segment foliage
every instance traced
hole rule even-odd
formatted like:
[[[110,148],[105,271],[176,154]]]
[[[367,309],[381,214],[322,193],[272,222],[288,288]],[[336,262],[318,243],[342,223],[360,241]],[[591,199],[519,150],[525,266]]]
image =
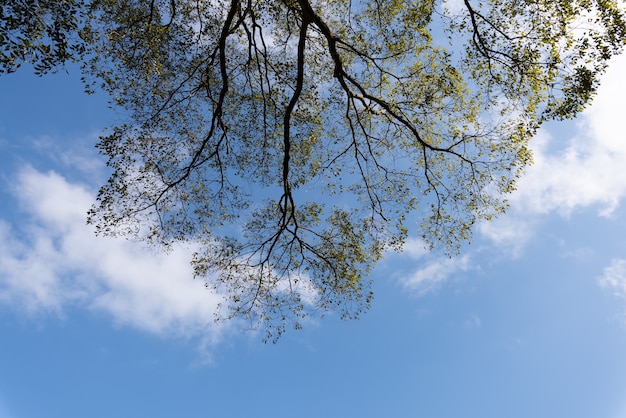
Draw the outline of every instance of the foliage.
[[[40,75],[71,59],[78,59],[85,50],[85,46],[78,35],[79,25],[83,4],[81,0],[5,0],[0,8],[0,74],[14,72],[24,61],[33,64],[35,73]]]
[[[423,217],[419,227],[425,241],[454,250],[469,234],[476,221],[493,217],[505,210],[505,197],[531,158],[526,144],[545,119],[574,117],[591,99],[608,58],[621,50],[625,36],[623,7],[612,1],[531,0],[464,2],[453,11],[434,1],[311,1],[307,0],[153,1],[95,1],[96,18],[89,39],[98,51],[88,69],[128,114],[128,123],[115,128],[99,145],[114,172],[90,217],[101,233],[134,234],[162,245],[189,240],[203,243],[193,259],[196,275],[229,295],[227,316],[240,316],[265,327],[270,337],[280,335],[287,323],[299,324],[310,312],[340,309],[345,317],[355,317],[369,306],[372,296],[366,276],[387,249],[401,249],[416,213]]]
[[[288,324],[299,327],[304,318],[317,311],[339,310],[347,318],[357,317],[372,301],[368,272],[387,250],[401,250],[407,235],[417,229],[426,243],[455,251],[477,221],[490,219],[506,210],[506,196],[531,160],[527,143],[544,120],[572,118],[590,102],[609,57],[621,51],[626,35],[623,0],[457,0],[443,3],[435,0],[92,0],[83,37],[94,53],[84,68],[91,82],[110,93],[114,104],[124,110],[127,119],[101,139],[100,148],[113,172],[109,181],[101,190],[89,219],[101,234],[132,235],[166,247],[179,240],[200,244],[192,262],[196,276],[230,296],[222,315],[246,318],[255,326],[263,326],[272,338],[280,335]],[[46,66],[64,57],[63,40],[37,22],[34,38],[49,37],[58,49],[34,48],[53,57]],[[69,22],[63,11],[77,3],[59,2],[61,22]],[[14,2],[2,8],[4,17],[16,11]],[[56,2],[37,2],[48,7]]]

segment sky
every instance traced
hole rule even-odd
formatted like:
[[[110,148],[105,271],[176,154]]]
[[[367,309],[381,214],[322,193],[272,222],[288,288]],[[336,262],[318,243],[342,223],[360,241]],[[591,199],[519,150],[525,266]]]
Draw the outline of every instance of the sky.
[[[167,255],[129,240],[95,237],[84,217],[108,171],[94,147],[101,132],[119,119],[103,95],[85,95],[76,69],[39,78],[26,71],[0,76],[0,418],[147,417],[297,417],[626,418],[626,133],[624,129],[626,56],[613,59],[594,104],[576,120],[547,124],[532,142],[536,160],[512,195],[510,212],[492,223],[478,225],[472,242],[453,258],[424,251],[420,240],[410,239],[403,254],[389,254],[371,274],[375,296],[371,310],[358,321],[341,321],[335,314],[308,322],[301,331],[289,331],[275,344],[261,344],[262,336],[237,323],[214,324],[213,313],[221,298],[192,278],[189,259],[192,248],[177,247]]]

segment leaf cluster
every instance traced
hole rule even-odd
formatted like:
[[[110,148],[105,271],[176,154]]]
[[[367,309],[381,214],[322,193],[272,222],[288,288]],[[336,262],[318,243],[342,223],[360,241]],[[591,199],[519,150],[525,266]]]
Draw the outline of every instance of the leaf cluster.
[[[33,64],[34,73],[41,75],[70,60],[79,60],[85,51],[85,45],[79,35],[84,5],[81,0],[5,0],[0,8],[0,74],[13,72],[23,63]]]

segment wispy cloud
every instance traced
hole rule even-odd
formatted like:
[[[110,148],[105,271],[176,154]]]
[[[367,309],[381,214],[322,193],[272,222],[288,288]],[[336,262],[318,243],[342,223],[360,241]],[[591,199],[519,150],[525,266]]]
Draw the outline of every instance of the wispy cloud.
[[[626,302],[626,259],[617,258],[611,260],[610,264],[606,267],[604,269],[601,275],[597,278],[597,282],[600,287],[612,293],[616,297]],[[626,310],[616,316],[619,321],[626,325]]]
[[[517,258],[521,256],[525,247],[532,237],[537,222],[536,218],[518,212],[513,209],[513,212],[499,218],[479,224],[478,230],[481,235],[486,238],[500,251],[513,258]]]
[[[421,296],[437,290],[445,282],[451,277],[457,274],[469,271],[475,268],[471,262],[470,254],[466,254],[462,256],[452,258],[442,257],[436,258],[425,262],[423,267],[416,269],[413,273],[402,278],[400,280],[404,287],[413,293]]]
[[[602,275],[598,278],[598,282],[601,287],[609,290],[619,297],[626,299],[626,259],[613,259],[610,264],[610,265],[605,268]]]
[[[33,314],[51,312],[62,316],[66,306],[78,306],[108,313],[117,322],[159,335],[173,335],[217,340],[224,329],[213,322],[217,304],[222,301],[222,297],[205,288],[203,281],[193,280],[190,264],[190,249],[176,248],[166,255],[127,240],[95,237],[91,228],[85,224],[86,211],[94,200],[93,193],[81,184],[72,183],[55,172],[44,173],[28,167],[17,174],[12,191],[21,208],[23,216],[18,224],[0,220],[0,304]]]
[[[404,244],[401,257],[405,257],[412,260],[409,265],[418,265],[413,271],[407,274],[403,274],[399,276],[399,283],[407,290],[415,295],[422,296],[432,292],[436,292],[442,285],[452,277],[458,274],[477,268],[477,266],[472,265],[471,257],[468,253],[460,257],[448,257],[438,256],[428,250],[428,245],[421,239],[410,238]]]
[[[414,259],[419,259],[429,254],[428,248],[428,244],[424,241],[420,239],[412,238],[408,238],[402,247],[402,252],[408,256]]]

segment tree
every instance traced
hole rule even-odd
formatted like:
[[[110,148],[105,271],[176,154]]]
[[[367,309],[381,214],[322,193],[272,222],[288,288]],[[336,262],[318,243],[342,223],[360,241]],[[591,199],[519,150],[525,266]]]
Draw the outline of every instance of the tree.
[[[590,102],[609,57],[622,51],[626,34],[624,3],[610,0],[459,0],[448,3],[432,0],[399,1],[357,0],[93,0],[88,6],[88,17],[83,36],[92,53],[84,68],[90,81],[110,93],[114,104],[124,110],[127,120],[102,137],[99,146],[113,172],[88,217],[100,234],[131,235],[165,247],[179,241],[193,242],[197,249],[192,261],[196,276],[230,296],[222,314],[227,317],[243,317],[266,329],[270,338],[278,337],[289,323],[299,328],[302,319],[311,313],[335,310],[352,319],[368,308],[372,297],[367,273],[387,250],[401,250],[407,235],[418,233],[430,246],[442,246],[453,253],[470,235],[473,224],[501,214],[518,177],[532,160],[527,143],[545,120],[572,118]]]
[[[27,62],[33,64],[35,72],[40,75],[71,59],[79,59],[85,51],[85,46],[78,34],[83,6],[83,2],[79,0],[5,0],[0,8],[0,74],[15,71],[22,63]]]

